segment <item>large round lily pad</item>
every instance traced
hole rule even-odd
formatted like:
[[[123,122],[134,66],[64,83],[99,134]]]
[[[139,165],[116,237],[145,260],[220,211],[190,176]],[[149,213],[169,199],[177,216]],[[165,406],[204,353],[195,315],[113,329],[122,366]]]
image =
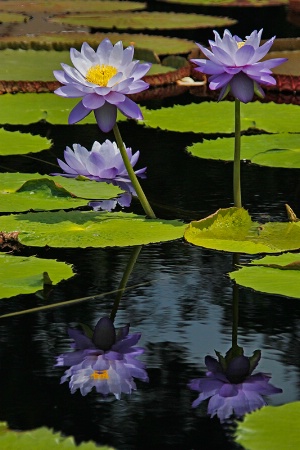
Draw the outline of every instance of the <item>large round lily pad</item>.
[[[278,253],[289,250],[298,250],[300,247],[300,227],[299,222],[280,223],[274,222],[260,224],[256,222],[252,222],[251,218],[247,211],[242,208],[233,208],[220,209],[210,216],[198,221],[192,221],[188,226],[184,234],[185,239],[189,242],[197,246],[230,252],[246,253],[250,254],[265,253]]]
[[[29,133],[21,133],[17,131],[13,132],[10,132],[0,128],[0,155],[16,155],[23,154],[40,152],[42,150],[49,149],[52,144],[51,140],[40,136],[34,136]]]
[[[10,13],[0,12],[0,23],[19,23],[24,22],[31,19],[30,18],[30,17],[22,14],[18,14]]]
[[[241,160],[249,160],[253,163],[265,166],[289,168],[300,168],[300,134],[283,133],[281,134],[265,134],[241,137]],[[215,159],[227,161],[232,161],[234,153],[234,138],[219,138],[215,140],[204,140],[203,143],[197,143],[187,147],[187,151],[193,156],[209,159]]]
[[[22,257],[1,253],[0,256],[0,298],[7,298],[21,294],[35,293],[39,290],[43,289],[45,280],[44,272],[46,272],[48,276],[46,279],[46,283],[49,277],[52,283],[56,284],[62,280],[72,277],[74,274],[71,267],[65,263],[54,260],[37,258],[33,256],[29,257]]]
[[[199,104],[179,105],[172,107],[150,110],[145,107],[142,110],[144,117],[144,124],[150,127],[173,131],[203,133],[234,133],[234,102],[223,101],[221,102],[203,102]],[[241,127],[243,131],[249,128],[261,129],[266,131],[275,133],[284,132],[299,132],[300,114],[300,108],[296,105],[290,105],[270,103],[262,103],[258,101],[241,105]]]
[[[39,1],[26,1],[6,0],[0,2],[0,10],[4,11],[25,12],[33,13],[40,12],[46,12],[54,14],[76,12],[94,12],[111,11],[140,10],[145,8],[145,3],[141,3],[125,0],[127,1],[107,0],[63,0],[59,1],[55,0]]]
[[[182,237],[186,226],[182,222],[174,220],[147,219],[132,213],[118,213],[71,211],[72,212],[58,211],[60,212],[32,213],[0,217],[0,231],[5,233],[14,231],[19,233],[18,238],[19,242],[25,245],[32,246],[69,247],[100,247],[131,246],[178,239]]]
[[[87,205],[88,200],[97,199],[110,199],[115,197],[122,192],[118,187],[111,184],[87,180],[88,181],[82,181],[66,178],[59,176],[53,177],[36,174],[8,173],[2,173],[0,179],[0,211],[5,212],[17,212],[33,210],[53,210],[63,208],[68,209]]]
[[[84,14],[56,16],[50,19],[51,22],[66,24],[76,26],[84,26],[97,29],[105,29],[126,30],[133,29],[137,30],[158,29],[164,30],[167,29],[196,29],[203,28],[228,27],[233,25],[237,22],[232,19],[213,16],[194,14],[175,13],[153,12],[122,12],[124,13],[84,15]]]
[[[251,261],[250,265],[244,266],[229,274],[230,278],[234,280],[240,285],[257,290],[257,291],[297,298],[300,298],[300,253],[287,253],[276,256],[267,256],[261,259]]]
[[[188,54],[192,48],[196,47],[193,41],[171,37],[158,36],[154,36],[143,34],[113,33],[99,33],[91,34],[83,32],[78,33],[72,32],[66,33],[55,33],[43,34],[35,36],[30,35],[18,36],[4,36],[0,37],[0,48],[24,49],[49,50],[64,50],[68,51],[71,47],[80,48],[83,42],[87,42],[95,49],[104,38],[109,38],[113,44],[121,40],[123,43],[124,48],[133,44],[135,47],[135,57],[140,60],[139,48],[153,50],[157,55],[180,54]]]

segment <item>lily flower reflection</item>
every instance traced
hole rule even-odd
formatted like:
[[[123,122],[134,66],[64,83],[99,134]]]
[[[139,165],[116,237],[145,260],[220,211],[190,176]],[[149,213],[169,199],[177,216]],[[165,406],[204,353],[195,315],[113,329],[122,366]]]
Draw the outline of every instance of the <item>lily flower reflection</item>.
[[[52,175],[58,175],[71,178],[75,178],[81,176],[97,181],[106,181],[115,180],[129,182],[129,177],[126,169],[119,149],[116,143],[106,139],[102,145],[99,142],[95,141],[92,147],[91,151],[89,151],[84,147],[79,144],[73,144],[73,150],[67,146],[64,152],[65,162],[59,159],[57,160],[60,167],[66,173],[55,173]],[[140,153],[139,151],[133,154],[131,148],[126,148],[125,144],[124,144],[131,166],[134,167],[138,160]],[[141,176],[145,173],[146,167],[135,171],[136,175]]]
[[[214,358],[210,356],[206,356],[205,363],[208,370],[205,377],[197,379],[193,379],[188,385],[190,389],[200,392],[198,398],[192,403],[192,407],[196,407],[203,401],[210,398],[208,405],[208,414],[213,418],[216,414],[222,423],[234,414],[238,417],[262,407],[267,404],[262,395],[270,395],[282,392],[282,389],[276,387],[269,383],[271,376],[262,372],[252,373],[256,367],[261,357],[260,351],[255,351],[252,357],[247,357],[242,354],[234,357],[229,350],[225,358],[217,353],[218,359]]]
[[[244,40],[237,36],[232,36],[229,30],[224,30],[223,38],[214,30],[215,41],[209,40],[211,51],[199,44],[197,44],[200,49],[208,59],[193,59],[192,62],[199,66],[196,70],[211,75],[208,80],[210,89],[213,90],[221,89],[219,100],[223,100],[230,90],[234,97],[244,103],[251,101],[255,93],[261,97],[265,96],[260,84],[270,86],[277,84],[272,74],[271,69],[288,60],[285,58],[276,58],[260,61],[269,51],[275,39],[275,35],[261,46],[260,45],[262,30],[258,32],[255,30]]]
[[[100,44],[95,52],[85,41],[82,45],[80,52],[71,47],[70,57],[74,67],[61,63],[63,71],[54,71],[54,76],[63,85],[54,92],[60,96],[70,98],[83,98],[74,108],[69,115],[69,124],[73,124],[81,120],[93,111],[99,127],[103,132],[110,132],[115,125],[118,110],[128,118],[137,119],[144,119],[138,105],[126,95],[142,92],[150,86],[141,79],[150,69],[151,63],[141,63],[133,60],[134,47],[130,46],[123,50],[123,45],[120,40],[114,46],[107,37]]]
[[[74,329],[69,329],[69,336],[75,341],[71,346],[76,351],[62,354],[58,356],[56,366],[70,366],[61,379],[61,383],[69,380],[69,385],[72,395],[78,388],[83,396],[87,395],[94,387],[98,393],[105,396],[112,394],[119,400],[122,393],[131,394],[132,390],[136,390],[135,377],[146,382],[148,378],[144,363],[135,359],[143,353],[145,349],[135,346],[141,337],[140,333],[129,334],[129,325],[116,329],[112,321],[109,317],[103,317],[98,322],[91,336],[90,337],[82,331]]]
[[[122,195],[121,193],[117,198],[107,200],[97,201],[91,201],[88,205],[93,208],[94,211],[104,210],[109,212],[115,209],[118,205],[122,208],[129,207],[131,203],[133,196],[136,196],[136,193],[132,185],[129,181],[111,180],[110,183],[120,187],[121,189],[125,191]],[[141,177],[143,178],[146,176],[142,173]]]

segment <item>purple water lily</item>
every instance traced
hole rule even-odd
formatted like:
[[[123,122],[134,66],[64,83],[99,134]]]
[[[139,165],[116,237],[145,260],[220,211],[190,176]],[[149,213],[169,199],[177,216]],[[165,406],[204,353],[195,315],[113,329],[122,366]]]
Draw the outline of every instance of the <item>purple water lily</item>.
[[[141,111],[137,104],[125,95],[142,92],[150,86],[141,79],[152,66],[148,63],[140,64],[139,61],[133,61],[134,47],[129,45],[124,51],[121,40],[114,45],[106,38],[101,42],[95,52],[87,43],[83,43],[80,52],[73,48],[70,49],[70,57],[74,67],[61,63],[63,71],[54,71],[54,76],[63,85],[54,92],[62,97],[77,98],[83,97],[81,101],[74,107],[69,116],[69,123],[73,124],[81,120],[93,110],[98,125],[103,132],[109,132],[115,124],[118,110],[128,118],[139,119],[143,118]]]
[[[231,358],[228,362],[222,357],[218,360],[210,356],[206,356],[205,361],[208,370],[205,377],[192,380],[188,385],[190,389],[200,392],[198,398],[192,403],[192,407],[196,407],[203,401],[210,398],[208,405],[208,414],[212,417],[217,415],[221,422],[225,421],[233,414],[240,417],[247,413],[260,408],[267,404],[261,395],[270,395],[282,392],[282,389],[276,387],[269,383],[271,376],[261,372],[252,374],[261,356],[259,352],[255,352],[251,358],[242,355]]]
[[[281,64],[287,60],[286,58],[275,58],[259,62],[269,51],[275,39],[275,36],[263,44],[261,47],[259,46],[263,29],[258,31],[253,31],[244,41],[236,35],[233,37],[229,30],[224,30],[223,38],[214,30],[215,37],[215,41],[209,41],[211,51],[199,44],[197,44],[201,50],[208,59],[194,59],[191,61],[200,66],[195,70],[211,75],[208,80],[210,89],[213,90],[221,89],[219,100],[222,100],[230,90],[234,97],[244,103],[251,101],[255,93],[263,97],[264,93],[260,85],[275,85],[276,81],[272,75],[271,69]]]
[[[69,380],[69,388],[73,394],[78,388],[83,396],[87,395],[94,387],[98,393],[105,395],[112,394],[119,400],[122,393],[129,394],[137,388],[133,378],[137,378],[143,381],[148,381],[148,377],[144,363],[136,359],[139,356],[144,352],[143,348],[135,347],[141,336],[140,333],[129,334],[129,325],[116,329],[115,328],[111,319],[107,317],[103,317],[98,322],[94,330],[92,337],[88,337],[84,332],[74,329],[69,329],[69,335],[74,341],[72,347],[76,351],[62,354],[57,359],[56,366],[70,366],[61,379],[61,383]]]
[[[89,151],[84,147],[79,144],[73,144],[73,150],[67,146],[64,154],[65,162],[59,159],[57,160],[59,165],[64,172],[63,174],[58,173],[52,174],[75,178],[79,176],[84,176],[92,180],[101,181],[116,180],[119,182],[129,182],[128,174],[121,155],[116,143],[107,140],[101,145],[99,142],[95,141],[92,147],[91,151]],[[132,155],[132,148],[125,148],[132,167],[134,167],[138,160],[140,152],[138,151]],[[140,176],[144,174],[147,168],[143,168],[135,171],[135,174]]]

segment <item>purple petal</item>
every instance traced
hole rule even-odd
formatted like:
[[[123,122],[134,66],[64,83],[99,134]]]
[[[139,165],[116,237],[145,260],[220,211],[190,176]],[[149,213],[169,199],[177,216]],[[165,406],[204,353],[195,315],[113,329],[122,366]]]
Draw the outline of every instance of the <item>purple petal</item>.
[[[102,107],[95,110],[94,111],[95,116],[97,123],[99,127],[103,132],[107,132],[111,131],[114,126],[116,122],[117,114],[117,108],[115,105],[111,105],[110,103],[105,102],[105,103]]]
[[[85,108],[81,101],[74,107],[70,113],[68,121],[69,124],[73,124],[78,122],[87,116],[91,111],[90,109]]]
[[[95,109],[100,108],[104,105],[105,101],[103,97],[93,93],[91,94],[85,95],[82,100],[82,103],[84,107],[89,109],[91,110]]]
[[[118,105],[118,108],[126,117],[138,120],[142,120],[143,116],[141,111],[138,105],[130,99],[126,97],[124,101]]]
[[[111,91],[108,95],[105,96],[105,100],[111,104],[116,105],[117,105],[120,103],[124,102],[125,98],[125,95],[120,93]]]
[[[233,77],[230,83],[231,91],[234,97],[240,100],[241,102],[246,103],[250,102],[252,100],[254,93],[254,85],[253,80],[251,80],[248,76],[241,72]]]
[[[247,64],[249,64],[249,62],[255,53],[255,51],[253,47],[249,45],[245,45],[240,48],[237,51],[235,55],[235,62],[237,66],[243,66]]]
[[[95,345],[99,348],[104,351],[108,350],[112,347],[115,342],[116,336],[115,329],[112,320],[108,317],[102,317],[98,322],[95,327],[92,340]]]
[[[227,85],[233,78],[233,75],[226,73],[222,73],[224,74],[216,75],[212,75],[209,79],[209,87],[211,90],[215,90]]]

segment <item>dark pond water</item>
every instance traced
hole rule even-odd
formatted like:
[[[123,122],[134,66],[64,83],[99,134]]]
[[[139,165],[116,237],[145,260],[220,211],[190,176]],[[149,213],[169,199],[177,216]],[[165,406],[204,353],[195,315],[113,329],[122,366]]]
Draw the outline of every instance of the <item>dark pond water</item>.
[[[57,355],[69,349],[67,328],[82,322],[94,326],[100,317],[110,313],[115,298],[112,294],[64,307],[0,320],[0,399],[0,420],[6,420],[11,428],[20,430],[48,426],[67,435],[74,435],[77,442],[91,439],[100,444],[109,444],[120,450],[138,449],[213,450],[239,449],[232,441],[233,425],[229,422],[221,426],[218,420],[207,417],[205,403],[193,411],[190,404],[197,396],[186,387],[189,380],[205,374],[204,358],[218,350],[224,354],[231,345],[233,285],[226,274],[232,270],[232,254],[194,247],[182,240],[143,247],[127,285],[134,287],[124,293],[115,320],[117,327],[130,322],[132,331],[142,331],[141,345],[147,349],[142,359],[146,363],[150,379],[149,383],[137,382],[138,390],[120,401],[104,402],[94,391],[83,398],[79,392],[71,395],[67,383],[59,385],[63,370],[53,366]],[[193,133],[179,134],[143,128],[131,123],[120,123],[120,129],[125,143],[141,151],[139,167],[148,166],[147,177],[142,184],[157,215],[163,218],[178,218],[186,221],[203,218],[220,208],[232,206],[232,164],[201,160],[188,156],[184,148],[195,140]],[[289,298],[264,294],[238,287],[239,299],[239,345],[244,347],[245,355],[251,355],[255,349],[261,349],[262,357],[258,370],[272,374],[272,383],[283,389],[283,393],[269,398],[269,404],[278,405],[300,399],[300,326],[300,301]],[[61,283],[50,293],[49,303],[97,295],[117,289],[132,252],[131,248],[84,249],[64,250],[30,248],[16,253],[57,259],[73,264],[77,275],[72,279]],[[300,216],[300,171],[267,168],[242,164],[242,189],[243,203],[255,220],[286,220],[285,202]],[[112,135],[101,134],[96,126],[55,126],[40,124],[25,129],[52,138],[54,143],[52,150],[30,157],[0,158],[0,170],[48,173],[53,172],[57,156],[61,157],[65,146],[78,142],[89,149],[95,140],[114,139]],[[0,301],[0,314],[43,305],[44,301],[33,295]],[[153,107],[200,100],[190,94],[147,105]],[[143,213],[137,202],[131,208],[134,212]],[[242,254],[241,261],[250,259]]]

